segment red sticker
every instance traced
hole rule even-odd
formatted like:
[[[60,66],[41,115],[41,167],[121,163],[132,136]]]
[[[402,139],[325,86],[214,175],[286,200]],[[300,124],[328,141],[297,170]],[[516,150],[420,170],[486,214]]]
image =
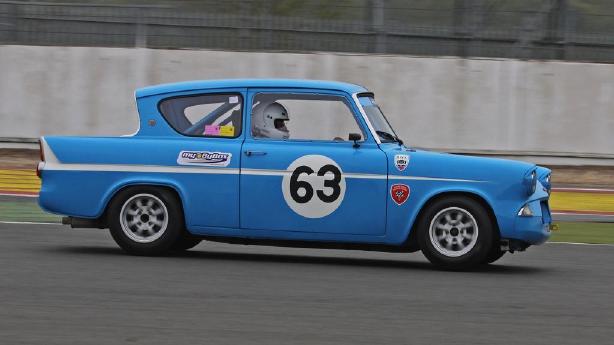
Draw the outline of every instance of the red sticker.
[[[410,187],[404,184],[393,184],[391,187],[390,191],[392,199],[399,205],[402,205],[408,198],[410,194]]]

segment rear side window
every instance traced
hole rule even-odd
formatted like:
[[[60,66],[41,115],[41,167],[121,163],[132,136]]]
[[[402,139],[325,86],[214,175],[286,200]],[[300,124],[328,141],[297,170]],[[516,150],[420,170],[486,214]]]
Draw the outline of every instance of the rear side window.
[[[166,120],[175,130],[184,135],[191,136],[216,137],[227,138],[236,138],[241,134],[242,126],[242,108],[243,100],[241,94],[232,94],[203,94],[169,98],[161,101],[159,105],[160,112]]]

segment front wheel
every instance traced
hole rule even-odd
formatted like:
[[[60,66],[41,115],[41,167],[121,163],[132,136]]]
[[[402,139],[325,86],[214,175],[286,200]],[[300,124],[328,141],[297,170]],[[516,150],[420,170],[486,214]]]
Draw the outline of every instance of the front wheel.
[[[483,263],[488,264],[489,264],[493,263],[502,257],[506,252],[497,247],[493,247],[493,248],[487,257],[485,262]]]
[[[429,206],[420,218],[418,226],[418,239],[421,250],[430,262],[445,269],[458,270],[471,268],[485,262],[491,251],[495,231],[487,212],[481,204],[470,198],[458,196],[438,200]]]
[[[108,223],[112,237],[120,247],[130,254],[137,255],[160,255],[166,253],[181,235],[184,223],[182,210],[179,201],[174,194],[167,190],[153,187],[131,187],[119,192],[113,199],[109,206]]]
[[[171,247],[171,250],[176,251],[183,251],[188,250],[196,246],[201,243],[202,240],[198,238],[190,236],[191,235],[186,234],[184,229],[184,232],[175,242]]]

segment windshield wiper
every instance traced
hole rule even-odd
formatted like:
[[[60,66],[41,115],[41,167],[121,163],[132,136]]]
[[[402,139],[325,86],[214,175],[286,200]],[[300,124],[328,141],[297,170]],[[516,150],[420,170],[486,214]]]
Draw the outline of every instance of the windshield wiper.
[[[376,130],[376,132],[380,137],[381,138],[385,140],[390,140],[390,141],[399,143],[399,145],[403,145],[403,141],[394,135],[390,133],[384,131],[378,130]]]

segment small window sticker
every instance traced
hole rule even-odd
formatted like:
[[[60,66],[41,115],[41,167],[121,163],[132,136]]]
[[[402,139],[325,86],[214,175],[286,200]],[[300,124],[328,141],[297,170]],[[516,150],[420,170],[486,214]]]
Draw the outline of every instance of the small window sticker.
[[[222,125],[224,126],[219,126],[219,135],[221,136],[230,137],[234,137],[235,135],[235,129],[233,125]]]
[[[220,126],[216,125],[206,125],[205,128],[205,130],[203,134],[206,136],[219,136],[220,134]]]
[[[229,103],[231,104],[235,104],[239,103],[239,101],[238,96],[230,96],[228,100]]]

